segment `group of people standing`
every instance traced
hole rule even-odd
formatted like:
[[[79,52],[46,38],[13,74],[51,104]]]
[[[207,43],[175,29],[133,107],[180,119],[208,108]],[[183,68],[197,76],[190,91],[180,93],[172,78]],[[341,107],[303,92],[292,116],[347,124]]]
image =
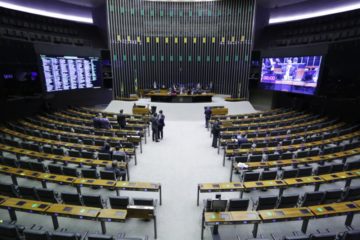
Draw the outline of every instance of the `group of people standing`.
[[[164,115],[162,110],[160,110],[158,115],[155,111],[152,115],[150,119],[152,130],[152,140],[155,142],[159,142],[159,139],[163,139],[163,129],[165,125],[165,115]]]

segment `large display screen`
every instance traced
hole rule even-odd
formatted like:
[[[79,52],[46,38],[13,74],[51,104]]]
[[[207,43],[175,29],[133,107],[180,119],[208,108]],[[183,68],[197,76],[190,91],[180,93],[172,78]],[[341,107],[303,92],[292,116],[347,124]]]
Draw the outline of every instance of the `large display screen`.
[[[298,57],[289,57],[267,58],[263,58],[262,63],[261,80],[260,85],[262,89],[271,90],[289,92],[312,95],[315,94],[318,83],[319,76],[322,58],[322,56],[302,56]]]
[[[46,92],[50,92],[72,90],[78,89],[93,88],[100,87],[101,85],[100,62],[98,57],[87,57],[65,56],[53,56],[41,55],[42,66],[45,82],[45,88]]]

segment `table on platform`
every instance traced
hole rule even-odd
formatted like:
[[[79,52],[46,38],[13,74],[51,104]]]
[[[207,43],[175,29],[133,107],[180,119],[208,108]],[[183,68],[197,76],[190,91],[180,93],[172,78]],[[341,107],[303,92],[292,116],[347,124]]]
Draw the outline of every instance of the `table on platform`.
[[[212,98],[214,95],[213,93],[195,94],[179,94],[159,93],[150,93],[146,95],[151,98],[151,102],[167,102],[182,103],[201,102],[212,102]]]

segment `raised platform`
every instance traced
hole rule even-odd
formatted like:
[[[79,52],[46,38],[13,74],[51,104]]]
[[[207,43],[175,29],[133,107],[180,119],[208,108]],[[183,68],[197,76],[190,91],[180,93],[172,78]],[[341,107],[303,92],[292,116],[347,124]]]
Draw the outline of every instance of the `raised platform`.
[[[158,102],[177,103],[191,103],[208,102],[212,102],[212,97],[215,95],[210,93],[206,94],[194,94],[190,95],[186,94],[178,94],[158,93],[151,93],[146,95],[151,98],[151,102]]]

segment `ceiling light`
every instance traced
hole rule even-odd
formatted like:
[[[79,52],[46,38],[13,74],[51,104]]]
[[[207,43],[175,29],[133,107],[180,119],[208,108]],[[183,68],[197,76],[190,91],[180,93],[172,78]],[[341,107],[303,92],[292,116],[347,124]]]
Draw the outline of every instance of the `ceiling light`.
[[[53,12],[45,10],[35,9],[36,8],[26,7],[9,3],[3,2],[0,1],[0,7],[2,7],[10,9],[24,12],[43,16],[61,19],[72,21],[87,23],[93,23],[93,19],[88,17],[83,17]]]

